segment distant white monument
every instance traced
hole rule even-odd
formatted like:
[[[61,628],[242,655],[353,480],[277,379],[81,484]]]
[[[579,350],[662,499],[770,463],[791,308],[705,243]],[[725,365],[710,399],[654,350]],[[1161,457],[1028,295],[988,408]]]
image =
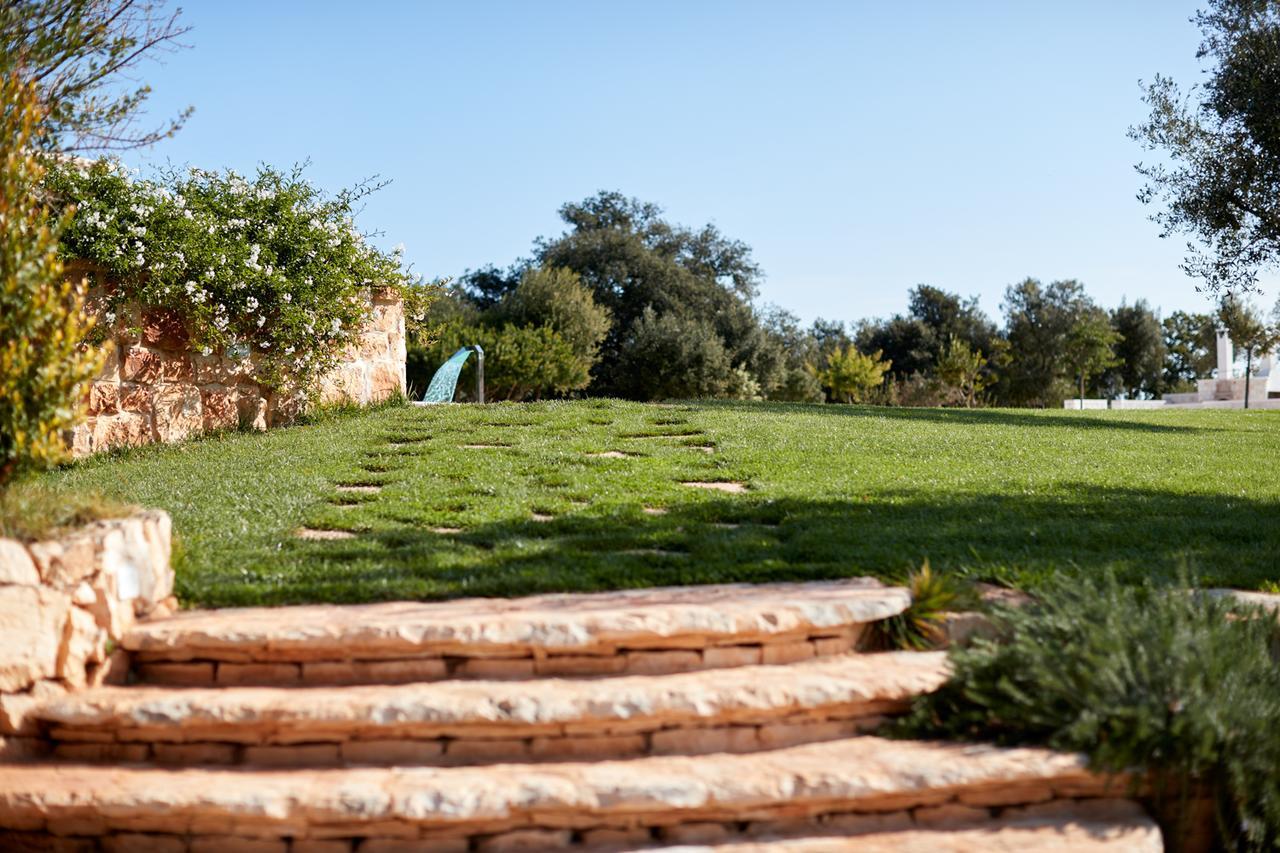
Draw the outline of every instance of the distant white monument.
[[[1103,408],[1124,409],[1151,409],[1171,407],[1238,408],[1244,405],[1246,378],[1234,376],[1234,346],[1226,329],[1218,329],[1216,337],[1216,370],[1213,378],[1199,379],[1194,392],[1166,394],[1159,400],[1128,400],[1074,399],[1064,400],[1064,408],[1077,409]],[[1275,353],[1255,355],[1255,367],[1249,382],[1250,408],[1280,408],[1280,371],[1275,370]]]

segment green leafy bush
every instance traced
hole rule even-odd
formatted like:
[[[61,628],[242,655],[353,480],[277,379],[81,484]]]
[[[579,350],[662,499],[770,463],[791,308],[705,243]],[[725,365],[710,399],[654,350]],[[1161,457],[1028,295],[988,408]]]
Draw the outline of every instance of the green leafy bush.
[[[611,328],[609,311],[597,304],[590,289],[582,283],[577,273],[561,268],[536,268],[525,272],[518,283],[488,315],[489,325],[547,326],[560,335],[571,347],[588,371],[598,362],[601,343]]]
[[[44,184],[57,205],[76,213],[62,236],[62,257],[90,262],[104,269],[109,284],[100,307],[107,327],[125,321],[129,306],[140,305],[171,310],[183,321],[196,347],[207,353],[224,349],[256,352],[258,379],[275,386],[287,378],[300,384],[335,365],[344,346],[353,343],[369,312],[364,290],[372,286],[399,287],[408,296],[410,322],[424,313],[420,301],[432,288],[416,286],[401,267],[399,249],[388,254],[368,244],[352,222],[356,203],[378,187],[366,183],[329,198],[303,178],[301,166],[286,172],[263,166],[251,181],[233,171],[167,170],[148,180],[135,179],[119,164],[105,159],[95,162],[65,161],[49,171]]]
[[[34,88],[10,76],[0,78],[0,129],[6,142],[0,157],[0,485],[4,485],[23,467],[57,462],[66,452],[62,433],[76,421],[87,384],[99,367],[100,354],[86,350],[81,344],[93,323],[84,317],[82,286],[65,281],[57,250],[58,231],[65,223],[65,217],[51,217],[39,202],[36,190],[43,175],[43,163],[32,151],[39,142],[41,114]]]
[[[828,357],[826,368],[810,368],[816,377],[835,399],[850,403],[862,402],[868,399],[872,392],[882,384],[885,373],[892,367],[892,361],[881,360],[882,353],[878,350],[868,355],[860,352],[853,346],[836,348]]]
[[[424,389],[436,367],[460,347],[479,344],[484,348],[486,399],[518,401],[557,396],[585,387],[589,380],[588,368],[563,336],[548,326],[518,326],[507,324],[500,327],[461,325],[451,325],[442,330],[436,343],[425,351],[425,362],[429,369],[420,383]],[[475,358],[468,361],[459,381],[459,397],[469,399],[474,384]]]
[[[952,650],[953,678],[941,691],[921,699],[901,730],[913,736],[947,736],[1015,744],[1035,743],[1088,754],[1094,767],[1105,772],[1137,772],[1151,784],[1167,839],[1185,838],[1189,828],[1179,821],[1188,812],[1180,798],[1202,787],[1214,794],[1222,837],[1234,848],[1271,849],[1280,841],[1280,672],[1275,656],[1276,620],[1273,614],[1165,586],[1122,587],[1111,577],[1092,583],[1075,578],[1053,580],[1037,591],[1038,604],[1018,609],[998,609],[994,615],[1002,641],[978,639],[968,648]]]

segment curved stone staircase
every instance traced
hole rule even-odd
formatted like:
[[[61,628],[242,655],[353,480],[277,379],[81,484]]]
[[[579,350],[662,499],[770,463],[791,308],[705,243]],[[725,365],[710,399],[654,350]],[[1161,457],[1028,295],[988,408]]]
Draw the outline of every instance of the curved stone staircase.
[[[326,852],[664,849],[865,851],[1162,850],[1160,832],[1138,804],[1124,799],[1125,783],[1090,774],[1080,757],[1041,750],[887,740],[867,733],[947,677],[942,653],[859,652],[867,626],[904,610],[907,591],[860,579],[829,583],[713,586],[518,599],[190,612],[136,626],[123,643],[132,655],[134,683],[67,694],[35,705],[19,723],[47,752],[36,762],[0,765],[0,849]]]

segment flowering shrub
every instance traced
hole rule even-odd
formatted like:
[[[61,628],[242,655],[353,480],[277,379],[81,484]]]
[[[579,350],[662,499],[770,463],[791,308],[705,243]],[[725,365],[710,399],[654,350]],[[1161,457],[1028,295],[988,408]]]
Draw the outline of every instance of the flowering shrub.
[[[104,268],[109,283],[99,307],[108,328],[124,321],[126,308],[138,304],[171,311],[182,319],[195,347],[207,355],[220,350],[238,358],[252,353],[258,380],[268,385],[279,386],[287,379],[300,385],[335,364],[344,346],[353,343],[369,312],[365,291],[370,286],[398,287],[406,296],[407,317],[425,317],[424,305],[438,288],[412,281],[401,265],[402,246],[387,254],[368,244],[353,223],[353,205],[378,187],[365,183],[329,198],[305,180],[300,167],[286,172],[263,166],[251,181],[232,171],[166,170],[149,180],[133,179],[124,167],[106,159],[91,164],[67,160],[49,171],[44,184],[56,209],[75,208],[75,215],[61,240],[63,258],[86,260]]]

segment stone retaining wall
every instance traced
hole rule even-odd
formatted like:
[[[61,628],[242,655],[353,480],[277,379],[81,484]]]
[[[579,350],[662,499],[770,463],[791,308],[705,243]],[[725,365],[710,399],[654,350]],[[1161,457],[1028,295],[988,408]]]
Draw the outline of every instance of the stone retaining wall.
[[[36,748],[34,723],[25,716],[36,704],[70,690],[124,680],[128,671],[128,655],[116,647],[137,617],[167,613],[177,604],[172,598],[173,574],[170,566],[171,524],[168,514],[152,509],[127,518],[95,522],[61,539],[32,543],[0,538],[0,692],[0,757],[20,757]]]
[[[174,315],[158,310],[140,310],[114,330],[110,355],[88,393],[88,416],[68,437],[73,456],[78,458],[115,447],[179,441],[203,432],[246,425],[259,430],[289,422],[299,414],[304,403],[300,395],[276,393],[254,380],[255,353],[203,355],[192,348],[185,328]],[[370,294],[371,320],[334,370],[319,381],[319,401],[366,404],[382,400],[406,390],[406,353],[405,322],[402,299],[393,288],[375,288]]]

